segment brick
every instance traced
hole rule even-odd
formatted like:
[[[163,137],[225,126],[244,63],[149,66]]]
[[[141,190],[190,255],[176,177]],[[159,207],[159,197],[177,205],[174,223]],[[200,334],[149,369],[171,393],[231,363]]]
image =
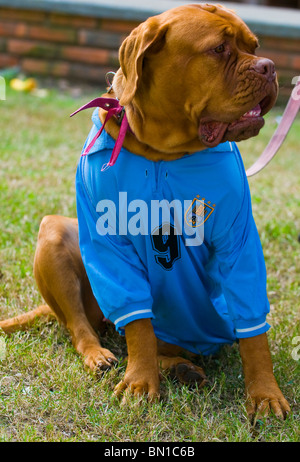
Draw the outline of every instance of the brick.
[[[0,38],[0,52],[6,51],[7,47],[7,40],[4,38]]]
[[[120,65],[119,64],[119,54],[117,50],[113,51],[110,51],[109,56],[109,58],[108,63],[113,67],[118,69]]]
[[[38,59],[24,58],[21,63],[23,71],[30,74],[52,75],[58,77],[67,77],[70,73],[70,67],[69,63],[57,61],[50,61]]]
[[[300,56],[298,55],[299,56],[294,56],[291,61],[292,61],[292,69],[298,72],[300,72]]]
[[[14,21],[36,22],[40,22],[39,23],[44,21],[46,17],[46,13],[39,11],[29,10],[31,11],[25,10],[21,10],[14,8],[0,8],[0,18],[2,19]]]
[[[294,71],[291,69],[279,69],[277,73],[279,82],[280,85],[292,87],[292,80],[295,75],[295,71]]]
[[[95,83],[101,88],[106,87],[106,83],[105,78],[106,73],[112,70],[115,71],[109,67],[103,66],[96,66],[82,65],[75,63],[70,66],[71,73],[70,77],[75,80],[78,80],[86,82]]]
[[[50,62],[48,63],[49,69],[49,74],[54,76],[57,77],[70,77],[71,73],[71,68],[69,63],[63,62]]]
[[[119,21],[107,19],[102,19],[101,24],[101,28],[106,31],[118,32],[124,34],[129,35],[130,32],[141,23],[134,21]]]
[[[122,41],[123,36],[119,33],[112,32],[100,30],[87,30],[83,29],[78,32],[78,41],[80,45],[86,45],[90,46],[97,47],[112,49],[118,49]]]
[[[52,13],[51,13],[49,17],[49,19],[50,23],[55,25],[71,27],[78,28],[95,28],[98,26],[98,22],[99,22],[97,18],[87,17],[75,16]]]
[[[299,54],[300,46],[300,39],[294,39],[274,37],[262,37],[260,40],[260,44],[262,48],[273,50],[285,51],[290,52],[298,52]]]
[[[28,28],[28,38],[58,42],[72,43],[76,41],[76,31],[72,29],[50,27],[30,25]]]
[[[61,49],[61,57],[68,60],[77,61],[93,64],[104,64],[102,65],[108,64],[109,54],[108,50],[83,47],[71,46],[66,46]]]
[[[28,30],[28,27],[26,23],[17,23],[2,21],[0,19],[0,36],[17,37],[23,37],[27,34]]]
[[[28,58],[24,58],[21,63],[23,71],[30,74],[40,74],[47,75],[48,73],[48,63],[47,61]]]
[[[286,53],[274,50],[268,50],[261,48],[260,48],[257,53],[258,56],[262,56],[270,59],[275,63],[275,67],[285,68],[289,68],[291,64],[290,63],[290,55]]]
[[[106,66],[94,66],[83,64],[60,61],[37,60],[37,59],[26,58],[22,60],[22,68],[25,73],[32,75],[42,75],[53,76],[59,78],[66,78],[72,81],[81,81],[93,83],[97,83],[100,89],[106,87],[105,77],[106,73],[115,69],[112,69]],[[0,56],[0,63],[1,61],[1,54]]]
[[[19,59],[16,57],[6,54],[4,54],[0,53],[0,67],[1,69],[15,66],[19,64]]]
[[[59,47],[55,44],[48,43],[37,41],[27,40],[9,39],[7,43],[7,50],[13,54],[33,57],[54,58],[59,55]]]

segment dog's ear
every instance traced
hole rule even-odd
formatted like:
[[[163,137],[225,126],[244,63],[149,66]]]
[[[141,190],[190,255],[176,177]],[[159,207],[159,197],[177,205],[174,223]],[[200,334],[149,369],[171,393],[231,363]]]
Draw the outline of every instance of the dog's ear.
[[[143,66],[143,61],[146,54],[151,52],[157,52],[163,46],[164,38],[168,28],[167,24],[160,24],[158,20],[154,17],[141,24],[125,39],[120,48],[119,53],[119,59],[123,77],[122,81],[123,91],[122,95],[120,99],[120,104],[123,106],[130,103],[136,92],[142,74]]]

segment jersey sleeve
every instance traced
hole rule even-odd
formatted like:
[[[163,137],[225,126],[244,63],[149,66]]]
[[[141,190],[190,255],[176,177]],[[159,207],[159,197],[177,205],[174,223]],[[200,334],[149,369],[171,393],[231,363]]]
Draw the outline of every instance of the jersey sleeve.
[[[243,193],[240,197],[240,205],[237,212],[231,219],[230,226],[227,226],[225,231],[213,239],[213,245],[216,264],[213,277],[221,286],[227,305],[229,315],[234,323],[236,338],[243,338],[252,337],[266,332],[270,327],[266,320],[266,316],[269,311],[269,304],[267,296],[267,280],[265,262],[262,247],[252,212],[250,191],[246,175],[243,168]],[[235,199],[232,197],[232,202],[227,204],[229,209]]]
[[[124,235],[100,234],[97,229],[97,222],[100,216],[92,199],[84,183],[81,170],[81,163],[85,161],[81,159],[77,170],[76,181],[76,194],[77,212],[79,227],[79,244],[83,261],[93,293],[105,317],[114,323],[119,333],[124,334],[124,328],[128,323],[140,318],[153,318],[151,290],[146,271],[133,245]]]

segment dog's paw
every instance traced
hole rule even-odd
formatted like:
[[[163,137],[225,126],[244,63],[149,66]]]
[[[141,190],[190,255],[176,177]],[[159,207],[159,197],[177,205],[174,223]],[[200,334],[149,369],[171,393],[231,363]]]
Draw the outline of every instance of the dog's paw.
[[[128,396],[140,397],[145,396],[149,402],[153,402],[159,400],[160,396],[160,376],[158,368],[148,369],[137,369],[137,370],[133,367],[127,367],[126,372],[123,380],[118,383],[114,390],[114,397],[121,398],[123,395],[122,403],[125,404]]]
[[[255,424],[257,420],[263,419],[269,416],[273,412],[276,417],[283,420],[287,417],[288,413],[291,411],[290,406],[277,385],[269,386],[265,385],[265,387],[252,385],[248,391],[246,402],[246,408],[249,419]]]
[[[103,371],[110,369],[112,365],[118,362],[117,358],[108,350],[104,348],[101,347],[97,348],[90,349],[84,358],[85,365],[94,372]]]
[[[120,398],[123,395],[122,404],[126,404],[128,397],[132,396],[139,399],[144,396],[150,402],[154,402],[159,400],[160,396],[159,389],[156,384],[144,382],[140,381],[135,383],[129,383],[123,380],[115,387],[114,392],[114,397]]]
[[[202,368],[196,366],[191,363],[190,364],[186,363],[178,363],[171,368],[170,372],[170,376],[179,380],[180,383],[191,385],[196,383],[200,388],[204,386],[207,382],[207,378]]]

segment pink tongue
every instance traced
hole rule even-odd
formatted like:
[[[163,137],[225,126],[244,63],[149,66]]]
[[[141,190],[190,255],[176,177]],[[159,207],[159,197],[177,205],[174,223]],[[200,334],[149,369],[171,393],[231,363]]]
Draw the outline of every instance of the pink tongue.
[[[254,108],[243,115],[244,118],[259,117],[261,113],[261,108],[259,104],[258,105],[254,107]]]
[[[199,131],[199,136],[203,143],[208,146],[212,147],[215,146],[220,143],[223,136],[228,126],[228,124],[222,122],[212,121],[207,121],[209,122],[204,122],[200,124]]]

